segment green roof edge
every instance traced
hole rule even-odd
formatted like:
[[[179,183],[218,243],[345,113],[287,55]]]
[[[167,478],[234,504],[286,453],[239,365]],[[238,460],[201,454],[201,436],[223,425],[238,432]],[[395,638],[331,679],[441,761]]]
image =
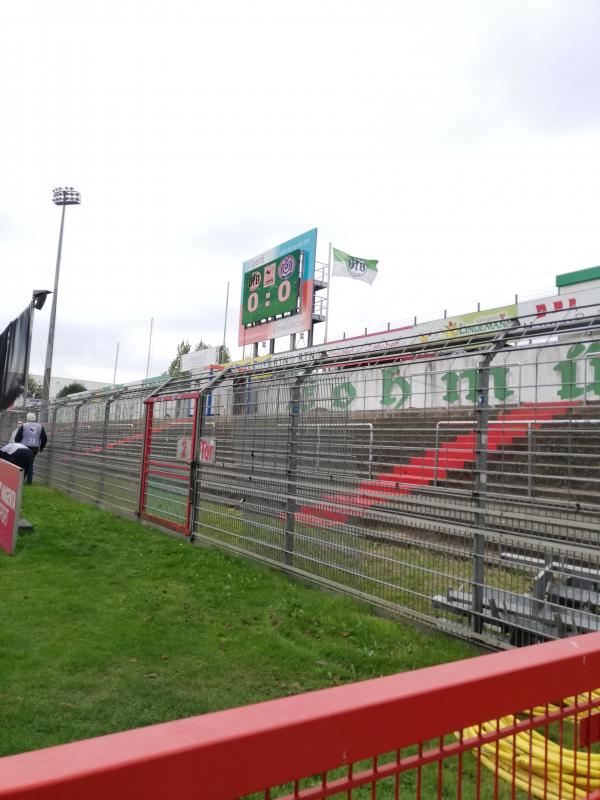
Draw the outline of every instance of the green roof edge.
[[[563,287],[591,280],[600,279],[600,266],[598,266],[571,272],[561,274],[556,276],[556,287]]]

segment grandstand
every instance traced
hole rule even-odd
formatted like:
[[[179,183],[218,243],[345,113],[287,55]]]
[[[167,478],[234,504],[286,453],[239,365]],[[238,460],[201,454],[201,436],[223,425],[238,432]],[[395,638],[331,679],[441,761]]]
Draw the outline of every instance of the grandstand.
[[[47,413],[51,447],[37,459],[39,478],[72,496],[140,517],[195,540],[224,547],[364,599],[397,613],[496,647],[598,630],[600,492],[600,279],[581,280],[550,298],[382,333],[378,335],[186,373],[178,377],[85,393],[52,403]],[[0,418],[0,431],[5,437],[14,425],[15,411]]]

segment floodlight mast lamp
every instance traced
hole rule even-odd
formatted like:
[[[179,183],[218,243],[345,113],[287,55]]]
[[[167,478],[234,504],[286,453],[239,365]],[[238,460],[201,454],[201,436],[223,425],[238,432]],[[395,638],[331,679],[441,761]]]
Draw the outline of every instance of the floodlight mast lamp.
[[[57,300],[63,235],[66,205],[78,205],[82,202],[80,193],[72,187],[60,187],[53,190],[53,203],[62,208],[59,238],[55,273],[54,286],[48,335],[43,381],[42,400],[46,410],[49,399],[53,352]]]

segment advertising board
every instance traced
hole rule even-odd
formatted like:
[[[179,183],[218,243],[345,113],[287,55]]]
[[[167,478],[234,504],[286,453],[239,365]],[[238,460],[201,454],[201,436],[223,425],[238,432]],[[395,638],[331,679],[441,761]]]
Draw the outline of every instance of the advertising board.
[[[195,370],[203,369],[207,366],[219,363],[220,357],[220,347],[209,347],[207,348],[185,354],[181,356],[181,367],[182,371]]]
[[[542,297],[490,309],[486,309],[425,322],[329,342],[325,345],[301,350],[295,354],[297,359],[309,360],[325,349],[328,353],[342,356],[359,355],[363,353],[375,354],[413,344],[450,340],[459,343],[464,337],[486,334],[492,335],[511,326],[516,319],[524,326],[542,323],[560,323],[600,314],[600,287],[580,289],[575,286],[572,292]],[[253,363],[262,364],[266,361],[276,362],[290,357],[288,352],[237,362],[249,366]]]
[[[244,262],[242,280],[238,344],[242,346],[311,329],[312,322],[317,229],[312,229]]]
[[[9,554],[14,552],[16,545],[21,502],[22,480],[22,470],[6,461],[0,460],[0,549]]]

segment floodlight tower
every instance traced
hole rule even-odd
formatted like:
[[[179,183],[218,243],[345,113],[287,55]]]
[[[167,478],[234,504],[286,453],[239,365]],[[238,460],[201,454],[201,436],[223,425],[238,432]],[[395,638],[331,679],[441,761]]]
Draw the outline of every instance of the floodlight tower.
[[[82,202],[80,193],[72,187],[58,187],[53,190],[53,203],[62,208],[59,238],[55,273],[54,286],[48,336],[43,382],[42,399],[45,413],[49,399],[55,327],[56,312],[62,245],[66,205],[78,205]]]

